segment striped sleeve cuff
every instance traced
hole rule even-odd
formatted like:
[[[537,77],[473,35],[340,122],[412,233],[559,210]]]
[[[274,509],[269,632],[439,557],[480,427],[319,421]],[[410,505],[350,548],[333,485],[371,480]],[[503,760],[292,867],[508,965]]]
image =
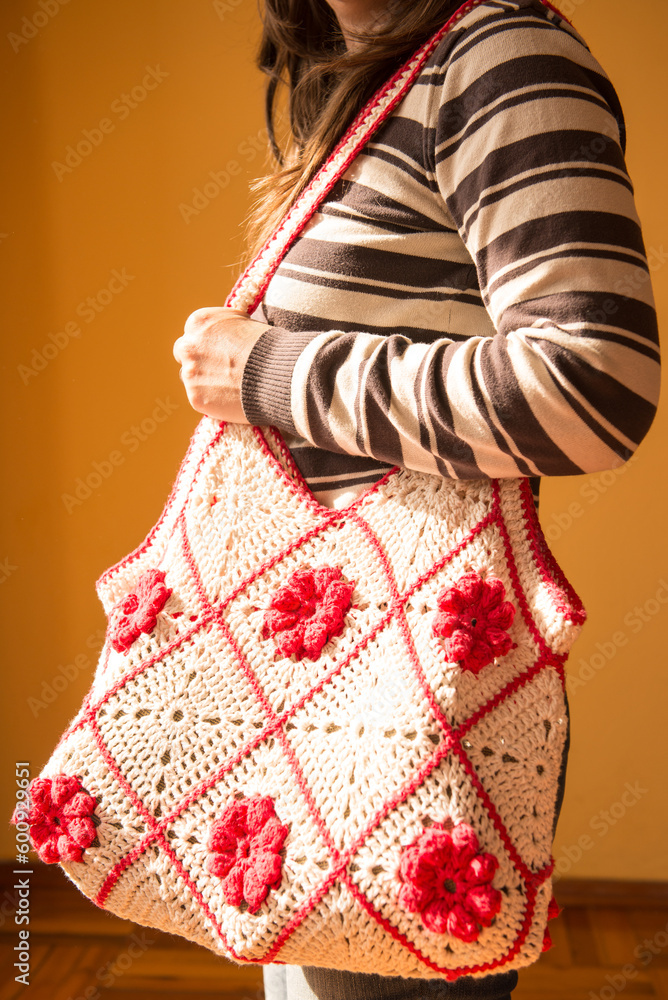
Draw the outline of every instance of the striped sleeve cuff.
[[[300,354],[311,341],[321,335],[322,331],[311,331],[293,332],[280,327],[272,326],[260,336],[247,359],[242,378],[241,397],[243,411],[250,424],[256,426],[272,425],[290,433],[296,433],[291,407],[291,387],[293,371]]]

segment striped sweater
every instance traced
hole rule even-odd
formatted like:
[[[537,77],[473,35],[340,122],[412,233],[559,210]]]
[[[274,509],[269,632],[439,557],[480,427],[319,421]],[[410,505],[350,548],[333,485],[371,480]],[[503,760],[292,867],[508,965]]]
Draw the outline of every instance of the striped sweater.
[[[372,137],[283,258],[254,317],[272,324],[255,345],[243,373],[242,404],[250,423],[279,426],[310,488],[325,506],[343,506],[395,465],[455,479],[530,477],[537,500],[540,477],[587,473],[617,467],[630,457],[653,421],[659,390],[658,332],[647,259],[624,157],[625,142],[623,116],[615,90],[577,32],[537,0],[490,0],[467,14],[437,47],[406,97]]]

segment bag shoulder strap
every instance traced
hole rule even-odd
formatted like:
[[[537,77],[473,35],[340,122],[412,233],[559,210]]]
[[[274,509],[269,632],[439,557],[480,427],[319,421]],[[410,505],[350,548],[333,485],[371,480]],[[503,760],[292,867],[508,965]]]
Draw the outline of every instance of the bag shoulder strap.
[[[270,280],[291,244],[315,212],[322,201],[345,172],[371,136],[405,96],[431,54],[447,32],[472,10],[489,0],[467,0],[432,37],[425,42],[414,54],[366,103],[311,181],[288,210],[273,233],[236,282],[224,305],[252,313],[262,299]],[[541,0],[542,4],[566,20],[549,0]]]
[[[372,134],[391,113],[406,94],[429,57],[446,33],[467,14],[486,0],[467,0],[438,31],[419,48],[414,54],[366,103],[311,181],[288,210],[276,229],[236,282],[225,303],[226,306],[253,312],[262,299],[270,280],[293,241],[315,212],[319,205],[353,161]]]

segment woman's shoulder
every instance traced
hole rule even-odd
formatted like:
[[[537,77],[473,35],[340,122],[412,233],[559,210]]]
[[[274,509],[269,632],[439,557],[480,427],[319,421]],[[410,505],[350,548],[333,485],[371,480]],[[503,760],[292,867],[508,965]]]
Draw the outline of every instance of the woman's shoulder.
[[[503,115],[517,103],[526,104],[528,97],[564,97],[567,91],[607,105],[616,120],[618,141],[624,144],[624,124],[622,110],[613,85],[579,33],[566,19],[541,0],[487,0],[466,11],[440,41],[422,69],[403,109],[408,116],[418,120],[431,132],[450,132],[458,121],[463,128],[475,113]]]
[[[465,11],[441,40],[427,61],[421,75],[425,83],[430,76],[432,84],[442,82],[443,74],[452,66],[475,52],[475,61],[487,61],[498,65],[500,59],[506,60],[521,54],[554,54],[577,59],[589,63],[595,62],[585,41],[573,26],[554,8],[539,0],[486,0]]]

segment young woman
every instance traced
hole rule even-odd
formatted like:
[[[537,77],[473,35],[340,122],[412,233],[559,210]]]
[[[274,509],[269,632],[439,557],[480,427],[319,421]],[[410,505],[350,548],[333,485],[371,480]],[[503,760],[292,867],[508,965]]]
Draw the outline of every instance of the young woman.
[[[540,477],[594,472],[619,466],[632,455],[653,421],[659,391],[659,356],[656,318],[643,240],[624,159],[624,118],[614,88],[573,27],[541,0],[487,0],[472,6],[443,38],[403,101],[386,119],[288,251],[253,317],[222,307],[199,309],[190,316],[174,350],[191,404],[197,411],[225,421],[278,426],[315,497],[326,507],[344,506],[394,465],[460,479],[529,477],[537,503]],[[268,75],[267,122],[277,170],[261,182],[251,229],[258,248],[317,169],[363,104],[461,5],[455,0],[266,0],[259,65]],[[266,998],[507,998],[518,980],[514,970],[452,983],[275,966],[265,970]],[[280,150],[274,133],[280,82],[287,86],[288,148]],[[557,808],[563,795],[564,753]]]

